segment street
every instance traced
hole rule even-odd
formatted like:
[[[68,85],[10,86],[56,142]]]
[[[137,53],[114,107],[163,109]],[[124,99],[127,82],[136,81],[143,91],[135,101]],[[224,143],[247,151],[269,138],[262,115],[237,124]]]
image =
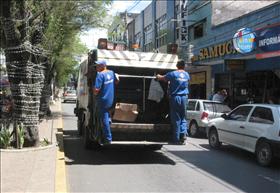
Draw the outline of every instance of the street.
[[[64,144],[66,167],[66,179],[68,192],[280,192],[280,163],[274,163],[271,167],[265,168],[258,165],[253,154],[238,149],[224,144],[219,150],[214,150],[210,149],[207,139],[201,138],[188,138],[188,142],[187,146],[166,145],[159,151],[153,151],[145,149],[141,146],[123,145],[114,145],[103,149],[99,151],[85,150],[82,143],[82,139],[77,135],[77,118],[73,115],[74,103],[64,103],[62,106],[64,126]]]

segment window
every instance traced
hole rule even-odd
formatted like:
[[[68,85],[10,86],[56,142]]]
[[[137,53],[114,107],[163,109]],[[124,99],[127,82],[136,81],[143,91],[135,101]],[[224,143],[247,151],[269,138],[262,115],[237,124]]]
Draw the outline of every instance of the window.
[[[148,25],[146,28],[145,26],[144,33],[144,40],[145,44],[147,44],[151,42],[152,42],[152,24]]]
[[[187,108],[187,110],[194,111],[195,109],[196,101],[189,101]]]
[[[250,106],[242,106],[236,109],[232,112],[230,113],[229,118],[231,120],[242,121],[246,121],[247,118],[250,111],[251,111],[252,107]]]
[[[260,107],[256,107],[253,112],[250,118],[249,122],[259,123],[268,124],[273,124],[274,122],[273,116],[272,112],[270,108]]]
[[[209,111],[211,112],[226,113],[230,111],[231,109],[226,105],[221,103],[209,102],[203,102],[204,108],[204,109]]]
[[[204,31],[203,27],[204,29],[204,24],[202,23],[199,24],[194,26],[194,39],[200,38],[203,37]]]
[[[157,28],[156,32],[157,32],[156,42],[157,44],[157,48],[162,46],[166,44],[167,27],[166,14],[160,17],[160,18],[156,20]]]

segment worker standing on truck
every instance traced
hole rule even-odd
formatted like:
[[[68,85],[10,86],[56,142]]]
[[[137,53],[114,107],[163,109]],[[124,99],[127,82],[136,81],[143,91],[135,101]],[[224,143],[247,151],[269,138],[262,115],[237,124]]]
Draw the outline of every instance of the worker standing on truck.
[[[118,77],[116,75],[113,71],[107,69],[107,64],[105,60],[95,61],[96,65],[96,67],[97,73],[95,83],[93,86],[93,91],[95,96],[97,96],[97,105],[102,123],[103,129],[104,144],[110,144],[112,140],[112,137],[110,125],[111,120],[109,112],[109,109],[112,107],[114,99],[114,92],[115,86],[119,81]]]
[[[190,79],[189,73],[184,70],[185,66],[185,62],[183,60],[179,60],[181,61],[178,61],[176,66],[177,70],[170,72],[169,72],[165,75],[161,75],[159,74],[155,77],[159,80],[169,82],[169,92],[170,114],[171,122],[173,129],[173,142],[176,144],[185,144],[187,130],[186,111],[187,104],[189,91],[188,88],[189,79]]]

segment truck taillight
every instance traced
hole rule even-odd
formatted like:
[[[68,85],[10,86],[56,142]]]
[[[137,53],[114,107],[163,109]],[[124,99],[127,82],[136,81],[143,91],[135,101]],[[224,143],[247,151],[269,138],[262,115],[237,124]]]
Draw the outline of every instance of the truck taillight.
[[[207,112],[203,112],[201,115],[201,120],[206,119],[208,119],[208,113]]]

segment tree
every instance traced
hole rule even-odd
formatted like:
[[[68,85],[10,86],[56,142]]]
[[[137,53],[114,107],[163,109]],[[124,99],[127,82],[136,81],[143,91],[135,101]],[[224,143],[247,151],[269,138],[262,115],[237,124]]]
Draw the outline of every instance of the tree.
[[[102,19],[106,13],[106,7],[111,1],[41,1],[31,0],[27,1],[8,0],[0,2],[0,17],[1,23],[0,30],[1,36],[0,47],[4,49],[6,60],[8,73],[14,104],[13,120],[17,123],[22,122],[25,127],[25,146],[37,146],[39,141],[38,129],[39,115],[39,109],[43,109],[44,105],[47,105],[48,92],[42,93],[42,91],[49,91],[51,80],[54,78],[55,70],[58,75],[58,81],[63,82],[68,73],[72,72],[74,65],[74,54],[79,43],[76,39],[79,32],[88,29],[89,27],[102,26]]]

